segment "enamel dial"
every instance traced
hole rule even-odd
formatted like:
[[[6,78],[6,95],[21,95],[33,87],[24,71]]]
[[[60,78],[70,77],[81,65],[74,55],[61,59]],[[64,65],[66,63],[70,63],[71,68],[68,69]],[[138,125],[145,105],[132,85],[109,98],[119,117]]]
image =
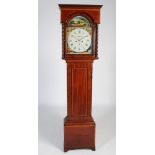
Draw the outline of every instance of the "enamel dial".
[[[76,28],[74,29],[68,34],[68,38],[67,41],[69,49],[75,53],[80,54],[85,53],[83,52],[87,52],[88,55],[90,52],[90,50],[89,50],[91,47],[91,36],[89,32],[85,29],[81,28]]]

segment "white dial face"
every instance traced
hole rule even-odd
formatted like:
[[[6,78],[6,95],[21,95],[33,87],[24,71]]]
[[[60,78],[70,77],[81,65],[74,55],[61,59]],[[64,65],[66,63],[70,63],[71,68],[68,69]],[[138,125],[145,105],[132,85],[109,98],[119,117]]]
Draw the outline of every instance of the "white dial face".
[[[91,35],[85,30],[81,28],[77,28],[73,30],[69,33],[68,38],[68,45],[71,50],[77,53],[80,53],[85,52],[90,48],[91,44]]]

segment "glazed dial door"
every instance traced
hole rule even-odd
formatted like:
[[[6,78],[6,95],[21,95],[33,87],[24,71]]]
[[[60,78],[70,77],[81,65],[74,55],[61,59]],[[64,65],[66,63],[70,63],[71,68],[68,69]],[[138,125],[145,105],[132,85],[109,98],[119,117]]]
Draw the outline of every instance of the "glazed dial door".
[[[77,28],[73,30],[69,33],[68,40],[68,45],[70,49],[74,52],[78,53],[82,53],[86,51],[90,48],[91,44],[91,37],[89,33],[85,30],[81,28]]]
[[[75,16],[70,22],[67,28],[66,29],[66,46],[67,54],[92,54],[92,27],[88,20],[84,17],[80,16]]]

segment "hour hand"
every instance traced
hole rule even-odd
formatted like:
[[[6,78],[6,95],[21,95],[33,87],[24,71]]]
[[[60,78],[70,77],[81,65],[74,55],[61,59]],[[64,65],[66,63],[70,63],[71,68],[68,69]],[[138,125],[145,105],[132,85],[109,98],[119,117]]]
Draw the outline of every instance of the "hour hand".
[[[87,36],[88,35],[84,36],[81,38],[89,37]]]
[[[74,39],[78,40],[80,39],[76,38],[76,36],[72,36]]]
[[[85,36],[81,38],[80,37],[80,41],[86,37],[87,37],[89,36]]]

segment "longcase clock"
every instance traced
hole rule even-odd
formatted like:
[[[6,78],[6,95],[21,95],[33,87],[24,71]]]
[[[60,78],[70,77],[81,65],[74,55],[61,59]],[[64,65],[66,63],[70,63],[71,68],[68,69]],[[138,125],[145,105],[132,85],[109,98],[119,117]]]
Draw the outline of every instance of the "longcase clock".
[[[78,149],[85,148],[95,150],[95,123],[93,119],[91,114],[92,108],[92,69],[93,61],[98,58],[98,25],[100,22],[100,9],[103,5],[77,5],[59,4],[61,12],[62,34],[62,59],[65,59],[67,64],[67,115],[64,120],[64,150],[65,152],[71,149]]]

